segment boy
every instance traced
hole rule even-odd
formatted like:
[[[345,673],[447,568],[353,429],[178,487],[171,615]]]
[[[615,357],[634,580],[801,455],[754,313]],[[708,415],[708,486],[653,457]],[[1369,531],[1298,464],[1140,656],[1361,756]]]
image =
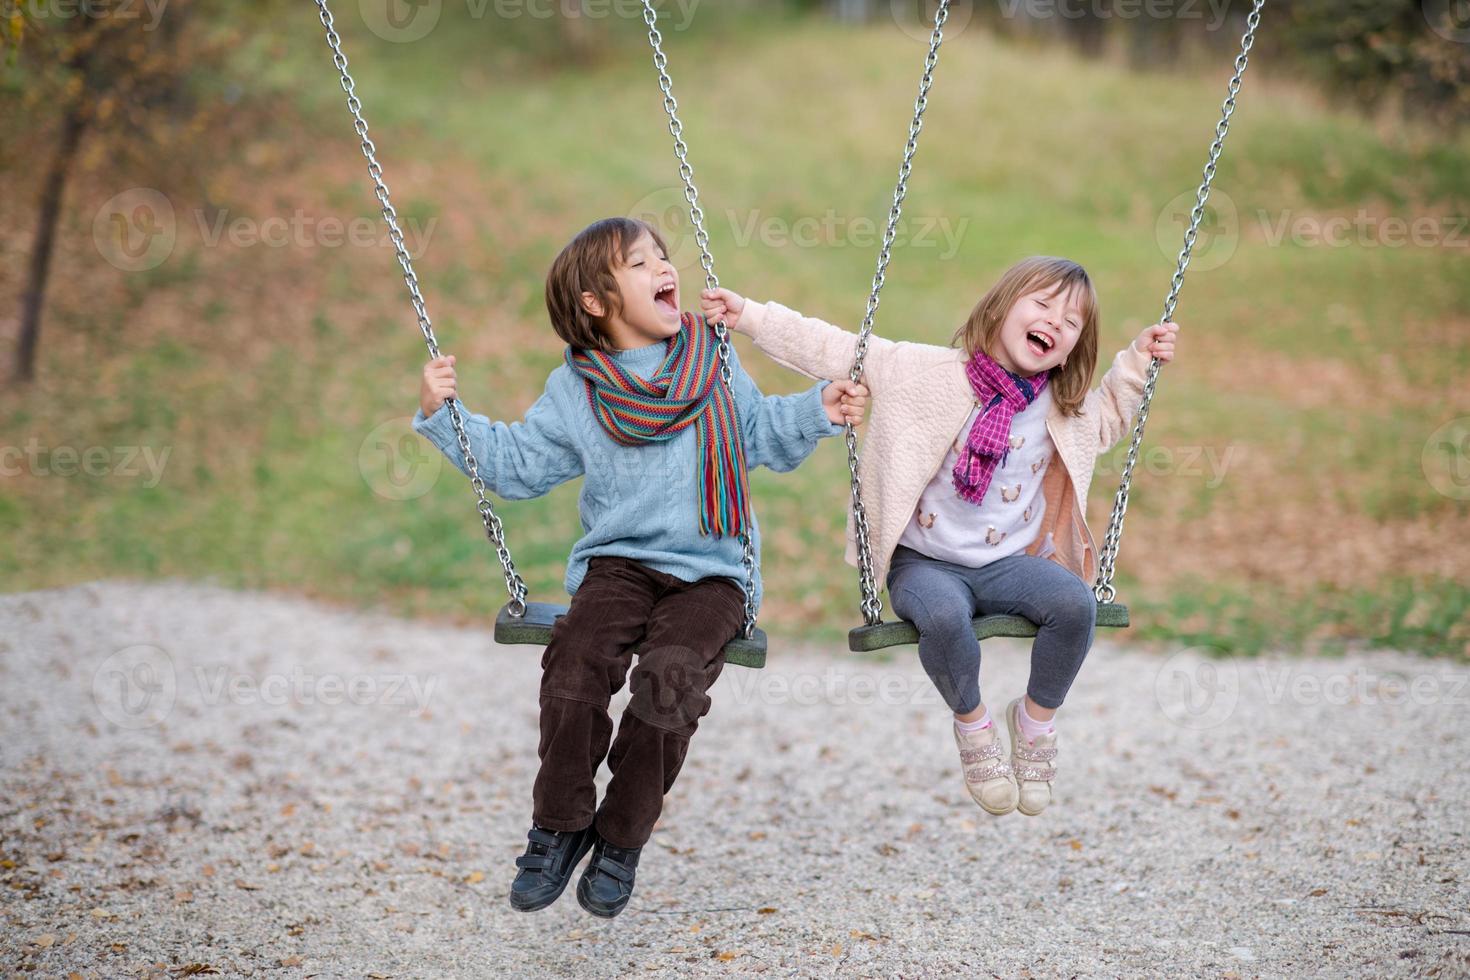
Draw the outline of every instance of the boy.
[[[713,329],[700,318],[679,313],[679,277],[656,230],[642,221],[612,217],[585,228],[557,255],[546,280],[546,304],[553,327],[569,349],[521,423],[494,423],[462,409],[472,448],[488,487],[506,500],[538,496],[579,475],[586,477],[578,502],[584,533],[571,552],[565,583],[572,600],[542,657],[539,768],[533,790],[533,824],[509,900],[524,912],[545,908],[559,897],[583,855],[593,853],[576,891],[581,905],[596,916],[615,917],[631,897],[639,857],[684,760],[690,738],[711,704],[707,692],[723,669],[723,648],[744,625],[743,532],[759,555],[759,530],[748,504],[746,465],[791,471],[847,420],[860,421],[868,390],[848,382],[822,383],[797,396],[763,397],[730,350],[732,386],[723,384]],[[415,428],[465,470],[444,401],[456,397],[454,357],[440,357],[425,366]],[[627,679],[632,696],[614,738],[609,702]],[[605,757],[612,775],[601,805],[596,805],[594,774]],[[757,570],[753,600],[759,605],[761,585]]]

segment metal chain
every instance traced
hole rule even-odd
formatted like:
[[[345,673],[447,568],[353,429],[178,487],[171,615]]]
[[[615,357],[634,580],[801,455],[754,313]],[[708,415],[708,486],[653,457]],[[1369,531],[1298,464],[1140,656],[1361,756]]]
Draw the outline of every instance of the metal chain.
[[[718,288],[703,212],[698,202],[698,192],[693,179],[693,169],[687,158],[688,148],[683,138],[683,126],[677,114],[678,104],[672,93],[672,82],[667,70],[667,58],[662,48],[662,36],[657,27],[657,14],[650,0],[643,0],[643,16],[663,98],[663,107],[669,119],[668,128],[673,138],[676,157],[697,245],[700,251],[700,264],[704,271],[707,289]],[[755,588],[754,582],[755,564],[751,535],[748,529],[740,534],[746,580],[744,590],[745,598],[742,636],[748,639],[753,635],[756,621]],[[734,391],[731,352],[726,324],[722,318],[714,326],[721,365],[721,378],[734,401]],[[753,508],[749,508],[746,517],[753,522]]]
[[[374,186],[374,191],[409,292],[411,302],[431,357],[438,358],[440,353],[425,304],[383,175],[383,170],[375,155],[375,146],[368,134],[368,126],[362,114],[360,101],[355,94],[355,83],[348,71],[348,61],[341,47],[341,40],[334,28],[334,20],[325,0],[315,0],[347,101]],[[510,601],[510,612],[517,617],[525,614],[527,589],[515,566],[505,539],[503,524],[486,495],[486,484],[479,472],[479,465],[470,447],[464,421],[456,400],[450,398],[447,403],[458,444],[469,471],[478,502],[478,510],[488,538],[496,547]]]
[[[1254,0],[1241,43],[1241,50],[1234,63],[1234,73],[1228,84],[1228,92],[1209,152],[1173,277],[1160,322],[1169,322],[1175,310],[1216,170],[1241,85],[1265,0]],[[1112,584],[1128,501],[1132,477],[1162,362],[1152,357],[1148,370],[1142,400],[1137,413],[1130,444],[1099,561],[1099,575],[1094,587],[1095,598],[1100,602],[1113,602],[1117,592]]]
[[[854,360],[849,376],[853,382],[860,381],[890,258],[920,132],[949,10],[949,0],[941,0],[936,11],[927,55],[890,210],[864,317],[859,331]],[[854,423],[848,422],[844,427],[851,481],[851,499],[862,596],[861,607],[865,623],[870,626],[881,624],[882,603],[874,573],[869,526],[862,498],[858,445]]]

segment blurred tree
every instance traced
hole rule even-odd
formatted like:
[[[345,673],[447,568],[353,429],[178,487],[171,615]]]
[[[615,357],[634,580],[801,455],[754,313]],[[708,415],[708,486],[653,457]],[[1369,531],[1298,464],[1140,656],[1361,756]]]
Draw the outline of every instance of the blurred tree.
[[[186,81],[192,72],[210,64],[211,49],[226,42],[222,35],[197,36],[191,30],[199,0],[172,0],[166,6],[124,5],[81,0],[73,6],[10,4],[4,18],[7,58],[20,72],[25,101],[36,122],[33,139],[54,126],[54,143],[43,166],[26,281],[22,292],[20,329],[14,365],[15,378],[27,382],[34,377],[47,286],[66,187],[85,137],[114,138],[118,152],[112,159],[167,147],[180,125],[200,111],[188,97]]]

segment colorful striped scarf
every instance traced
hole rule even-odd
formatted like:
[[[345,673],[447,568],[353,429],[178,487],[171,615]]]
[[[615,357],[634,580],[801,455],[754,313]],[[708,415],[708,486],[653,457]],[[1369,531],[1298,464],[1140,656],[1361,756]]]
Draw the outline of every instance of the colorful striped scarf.
[[[971,429],[954,467],[953,480],[957,495],[973,504],[981,504],[996,468],[1008,457],[1010,426],[1015,414],[1030,405],[1046,386],[1050,371],[1027,379],[1010,372],[983,351],[977,351],[966,366],[967,375],[979,405],[984,406]]]
[[[566,361],[572,371],[584,380],[591,410],[606,433],[620,445],[633,446],[670,440],[689,427],[696,426],[701,502],[700,534],[735,535],[745,532],[748,509],[748,488],[745,452],[739,433],[732,393],[721,381],[716,336],[703,317],[684,312],[681,331],[667,341],[667,355],[654,376],[644,379],[623,369],[616,360],[604,352],[567,348]]]

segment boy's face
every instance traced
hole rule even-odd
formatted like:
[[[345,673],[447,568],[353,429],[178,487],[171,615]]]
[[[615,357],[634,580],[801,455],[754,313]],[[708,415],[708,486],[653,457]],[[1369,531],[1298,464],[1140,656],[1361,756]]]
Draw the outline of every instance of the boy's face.
[[[679,283],[677,271],[652,236],[645,232],[628,246],[613,270],[621,301],[621,309],[608,319],[606,326],[610,341],[618,350],[642,347],[675,336],[680,331]]]
[[[997,347],[991,354],[1003,367],[1022,377],[1029,377],[1060,365],[1074,348],[1080,336],[1084,320],[1077,289],[1063,295],[1054,288],[1036,290],[1020,296],[1009,311],[1000,328]]]

